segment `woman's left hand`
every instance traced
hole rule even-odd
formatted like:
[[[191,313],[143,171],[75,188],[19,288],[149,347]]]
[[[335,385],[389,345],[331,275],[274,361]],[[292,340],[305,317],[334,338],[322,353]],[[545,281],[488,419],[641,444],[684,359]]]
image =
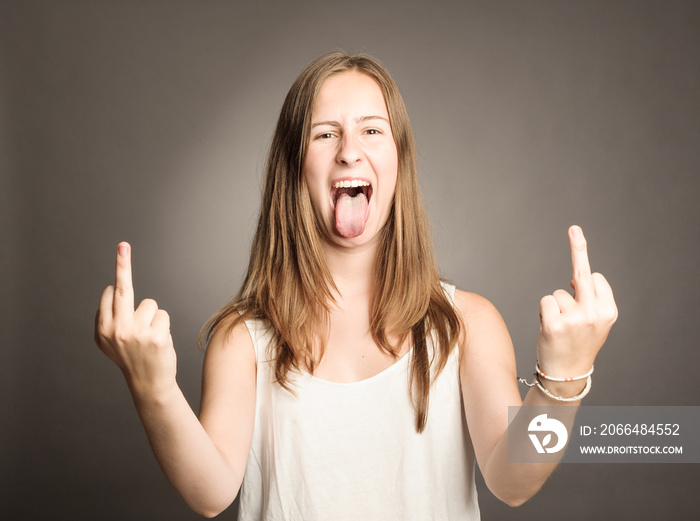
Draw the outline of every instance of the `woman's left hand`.
[[[601,273],[591,273],[588,257],[586,240],[580,227],[572,226],[568,230],[571,249],[573,272],[571,286],[574,291],[574,295],[560,288],[540,300],[540,328],[537,349],[537,353],[540,369],[544,372],[555,377],[572,377],[587,373],[591,368],[598,352],[603,345],[611,328],[619,315],[614,299],[612,289]]]

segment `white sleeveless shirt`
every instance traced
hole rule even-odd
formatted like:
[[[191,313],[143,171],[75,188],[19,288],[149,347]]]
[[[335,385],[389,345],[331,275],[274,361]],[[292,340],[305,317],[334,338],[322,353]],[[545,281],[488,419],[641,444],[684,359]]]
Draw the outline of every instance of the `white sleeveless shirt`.
[[[370,378],[352,383],[334,383],[303,373],[289,371],[289,380],[295,395],[274,382],[274,368],[268,348],[272,336],[262,321],[247,321],[257,358],[256,414],[252,444],[240,494],[239,521],[297,521],[366,520],[379,521],[480,520],[474,476],[474,454],[463,411],[459,377],[458,348],[454,349],[446,366],[431,388],[427,424],[422,434],[415,432],[415,416],[408,390],[411,351],[385,370]],[[454,287],[445,285],[446,294],[453,299]],[[428,350],[433,349],[429,335]]]

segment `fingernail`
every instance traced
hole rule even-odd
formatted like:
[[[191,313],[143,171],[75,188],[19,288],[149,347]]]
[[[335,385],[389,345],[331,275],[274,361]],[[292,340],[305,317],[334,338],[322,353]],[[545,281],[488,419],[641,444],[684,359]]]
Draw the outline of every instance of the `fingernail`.
[[[126,257],[128,253],[128,246],[125,244],[120,244],[118,247],[118,255],[121,257]]]
[[[575,225],[571,227],[572,231],[572,236],[576,239],[580,239],[584,236],[583,235],[581,228]]]

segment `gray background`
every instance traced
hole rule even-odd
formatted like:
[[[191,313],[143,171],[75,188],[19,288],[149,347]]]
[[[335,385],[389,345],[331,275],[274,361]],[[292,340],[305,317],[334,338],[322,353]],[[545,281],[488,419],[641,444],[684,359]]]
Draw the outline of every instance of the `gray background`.
[[[162,476],[152,456],[119,371],[93,346],[93,317],[101,290],[112,282],[115,245],[122,239],[132,242],[136,298],[153,297],[170,312],[179,360],[179,383],[196,410],[202,357],[195,347],[197,331],[208,316],[232,296],[241,281],[258,205],[261,165],[284,94],[302,67],[320,53],[339,48],[373,53],[391,69],[406,99],[417,137],[424,198],[432,220],[440,267],[447,278],[492,300],[502,312],[514,338],[520,374],[528,375],[534,363],[539,298],[571,280],[566,226],[578,222],[588,236],[592,266],[606,275],[615,290],[621,316],[598,360],[588,405],[699,405],[698,294],[698,166],[700,159],[700,10],[697,2],[521,1],[397,2],[258,2],[255,6],[223,1],[44,1],[0,3],[0,142],[2,249],[2,290],[0,370],[0,515],[5,519],[196,519]],[[571,465],[561,466],[536,497],[516,511],[501,504],[480,483],[480,500],[484,520],[696,518],[700,513],[698,465]],[[235,519],[234,508],[221,517]]]

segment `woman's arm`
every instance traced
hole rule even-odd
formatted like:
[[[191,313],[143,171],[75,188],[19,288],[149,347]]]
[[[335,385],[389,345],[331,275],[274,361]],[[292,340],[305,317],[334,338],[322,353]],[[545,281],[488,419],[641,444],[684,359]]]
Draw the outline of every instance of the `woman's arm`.
[[[534,386],[522,402],[517,386],[515,357],[512,342],[501,316],[490,302],[476,295],[459,291],[454,296],[466,326],[466,340],[460,366],[460,375],[466,416],[478,463],[489,489],[499,498],[510,505],[515,506],[523,503],[538,491],[556,466],[556,463],[512,463],[508,461],[508,407],[524,405],[563,406],[577,407],[580,402],[561,402],[548,397]],[[556,376],[572,376],[587,373],[618,315],[610,287],[601,274],[591,274],[586,249],[586,243],[578,226],[569,229],[572,256],[574,297],[561,289],[542,299],[540,306],[541,325],[537,349],[539,362],[543,371]],[[562,382],[545,381],[545,385],[554,395],[567,397],[579,394],[585,385],[584,381]]]
[[[214,516],[226,508],[235,498],[242,480],[252,437],[255,402],[255,358],[251,339],[244,324],[240,324],[228,337],[223,333],[213,338],[205,357],[201,414],[201,423],[195,415],[176,382],[176,356],[169,329],[169,316],[151,300],[144,300],[135,311],[131,276],[130,246],[123,242],[118,246],[116,284],[105,289],[96,320],[95,338],[99,347],[122,370],[154,453],[165,474],[192,509],[205,516]]]

